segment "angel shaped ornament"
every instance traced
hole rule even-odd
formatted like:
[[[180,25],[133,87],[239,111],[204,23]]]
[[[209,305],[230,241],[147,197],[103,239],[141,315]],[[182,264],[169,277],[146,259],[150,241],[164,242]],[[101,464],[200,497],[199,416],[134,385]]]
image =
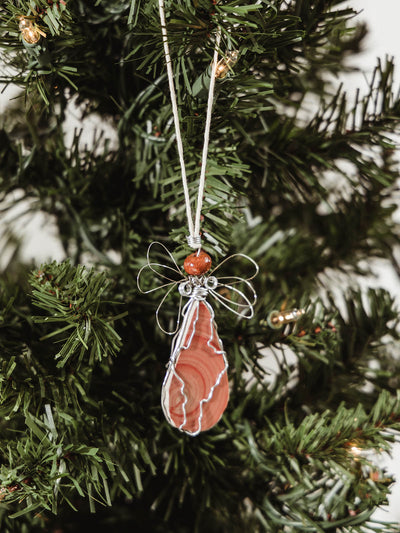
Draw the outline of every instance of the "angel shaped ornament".
[[[175,335],[166,375],[162,387],[161,401],[164,414],[171,425],[188,434],[193,436],[214,426],[222,416],[229,398],[229,388],[227,374],[228,364],[214,319],[214,311],[206,297],[211,296],[240,317],[252,318],[256,295],[249,281],[256,275],[258,268],[253,260],[242,254],[235,254],[221,263],[211,272],[211,257],[201,250],[201,216],[205,187],[208,148],[210,139],[211,118],[214,99],[214,91],[222,33],[222,29],[218,28],[213,38],[215,42],[208,95],[200,173],[198,184],[196,213],[193,218],[184,154],[184,146],[181,133],[177,95],[168,40],[164,0],[158,0],[162,37],[177,147],[180,165],[188,228],[188,245],[197,251],[185,258],[184,265],[185,275],[179,268],[169,251],[161,243],[153,243],[149,246],[146,265],[138,272],[138,289],[146,293],[163,288],[168,288],[156,312],[157,323],[160,327],[159,315],[161,307],[174,287],[178,286],[180,295],[189,299],[181,311],[181,303],[179,308],[177,328],[172,332],[164,331]],[[223,264],[236,259],[249,261],[255,269],[254,274],[245,279],[233,276],[221,278],[214,275]],[[141,275],[148,268],[167,283],[149,290],[143,290],[141,286]],[[150,261],[150,256],[156,245],[161,246],[173,266],[163,263]],[[179,275],[178,281],[170,277]],[[250,291],[250,297],[245,295]],[[224,295],[222,289],[228,294]]]
[[[146,264],[138,273],[138,287],[141,292],[146,293],[169,287],[157,309],[156,314],[157,323],[164,332],[175,335],[173,339],[171,353],[162,387],[161,402],[164,414],[169,423],[181,431],[193,436],[214,426],[220,419],[227,405],[229,397],[228,370],[227,358],[217,331],[213,308],[207,300],[208,295],[212,297],[239,317],[248,318],[253,317],[253,306],[256,300],[256,295],[250,281],[258,273],[258,266],[253,260],[243,254],[235,254],[222,261],[211,273],[211,257],[200,249],[187,257],[184,262],[184,268],[186,275],[180,270],[173,257],[162,243],[152,243],[149,247]],[[161,306],[176,285],[181,296],[189,299],[184,306],[180,304],[177,326],[173,332],[166,331],[160,324],[159,317]],[[214,273],[223,265],[237,259],[249,261],[253,269],[252,275],[245,279],[234,276],[215,277]],[[157,287],[144,291],[141,286],[141,275],[147,269],[152,270],[158,277],[168,282]],[[150,256],[154,246],[162,247],[172,262],[173,266],[151,261]],[[178,280],[171,279],[172,272],[181,276]]]

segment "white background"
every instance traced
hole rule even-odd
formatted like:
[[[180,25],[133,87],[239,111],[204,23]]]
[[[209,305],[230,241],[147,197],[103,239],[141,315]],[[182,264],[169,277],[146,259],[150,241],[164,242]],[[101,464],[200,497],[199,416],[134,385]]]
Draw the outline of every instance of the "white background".
[[[400,83],[400,0],[353,0],[346,3],[362,12],[357,19],[363,19],[368,23],[369,33],[365,41],[363,53],[349,60],[350,64],[359,66],[360,73],[348,76],[344,79],[345,87],[349,92],[353,92],[359,86],[365,94],[368,88],[367,82],[370,78],[378,57],[384,59],[385,55],[394,56],[396,67],[395,77],[396,91]],[[398,522],[400,532],[400,445],[396,445],[393,450],[393,458],[381,458],[379,461],[381,465],[386,465],[389,473],[394,474],[398,482],[393,486],[388,508],[378,510],[373,518]],[[399,280],[390,270],[380,269],[379,274],[379,285],[383,286],[396,295],[400,305],[400,287]]]
[[[399,66],[395,78],[398,86],[400,78],[400,0],[348,0],[347,5],[355,8],[361,12],[358,18],[366,21],[369,27],[370,32],[365,42],[363,53],[355,57],[349,59],[349,64],[359,67],[359,72],[349,75],[339,81],[344,81],[345,88],[351,95],[358,86],[364,95],[368,89],[368,82],[375,66],[377,57],[384,59],[385,55],[394,56]],[[27,225],[27,219],[14,226],[14,229],[19,227],[24,246],[23,251],[23,258],[38,263],[52,259],[63,259],[63,252],[54,229],[48,219],[38,213]],[[386,509],[379,509],[374,518],[397,521],[400,530],[400,482],[394,486],[390,499],[390,506]],[[373,284],[383,286],[397,296],[400,304],[400,286],[398,278],[389,270],[377,263],[377,278]],[[387,458],[380,458],[379,463],[387,465],[388,472],[393,473],[400,481],[400,445],[394,448],[394,457],[391,461]],[[12,87],[8,87],[0,97],[0,115],[10,100],[19,91]],[[83,126],[73,110],[69,118],[69,129],[66,133],[70,135],[74,126]],[[93,130],[94,123],[90,120],[83,125],[89,130],[89,137]],[[2,253],[2,267],[7,263],[7,253]],[[0,225],[0,249],[2,242],[2,229]]]

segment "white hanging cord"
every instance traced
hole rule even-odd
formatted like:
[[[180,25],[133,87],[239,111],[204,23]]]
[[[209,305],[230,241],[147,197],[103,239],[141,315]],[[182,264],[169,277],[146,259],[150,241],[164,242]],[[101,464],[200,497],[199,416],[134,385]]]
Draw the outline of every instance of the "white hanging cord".
[[[205,183],[206,166],[209,142],[212,109],[213,105],[215,82],[215,76],[218,59],[218,51],[221,38],[221,34],[220,29],[217,33],[211,72],[211,76],[208,99],[202,158],[202,164],[200,173],[196,215],[194,224],[193,219],[187,178],[183,150],[183,145],[180,127],[178,108],[169,48],[168,41],[165,14],[165,7],[164,0],[159,0],[159,10],[165,57],[169,86],[172,109],[176,135],[177,146],[181,170],[189,234],[187,238],[190,246],[197,249],[201,248],[200,225]]]
[[[205,179],[207,159],[209,143],[212,110],[214,97],[214,92],[216,76],[216,71],[218,60],[218,51],[221,39],[221,33],[219,29],[216,38],[213,60],[212,64],[210,85],[209,89],[206,120],[204,136],[204,140],[202,158],[202,163],[199,181],[199,185],[197,207],[195,220],[194,235],[200,235],[200,227],[201,215],[205,183]]]
[[[167,70],[172,109],[175,127],[178,153],[181,169],[183,186],[188,224],[189,234],[194,236],[194,229],[191,210],[190,199],[187,180],[183,150],[183,146],[179,122],[179,117],[172,68],[166,26],[164,0],[159,0],[159,9],[164,49],[165,58]]]

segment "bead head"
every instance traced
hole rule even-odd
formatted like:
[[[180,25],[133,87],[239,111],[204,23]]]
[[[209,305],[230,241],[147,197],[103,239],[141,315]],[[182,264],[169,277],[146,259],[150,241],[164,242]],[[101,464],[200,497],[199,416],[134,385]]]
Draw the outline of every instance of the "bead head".
[[[184,261],[184,269],[188,275],[193,275],[198,276],[204,274],[210,270],[212,264],[211,257],[204,251],[200,250],[200,252],[195,252],[186,257]]]

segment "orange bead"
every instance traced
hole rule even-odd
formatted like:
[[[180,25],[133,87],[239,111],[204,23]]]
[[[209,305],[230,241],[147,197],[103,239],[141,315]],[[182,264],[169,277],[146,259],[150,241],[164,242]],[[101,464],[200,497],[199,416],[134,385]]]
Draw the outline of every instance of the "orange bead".
[[[196,276],[201,275],[207,272],[211,267],[212,262],[210,257],[204,250],[199,252],[195,252],[186,257],[184,261],[184,269],[187,274]]]

